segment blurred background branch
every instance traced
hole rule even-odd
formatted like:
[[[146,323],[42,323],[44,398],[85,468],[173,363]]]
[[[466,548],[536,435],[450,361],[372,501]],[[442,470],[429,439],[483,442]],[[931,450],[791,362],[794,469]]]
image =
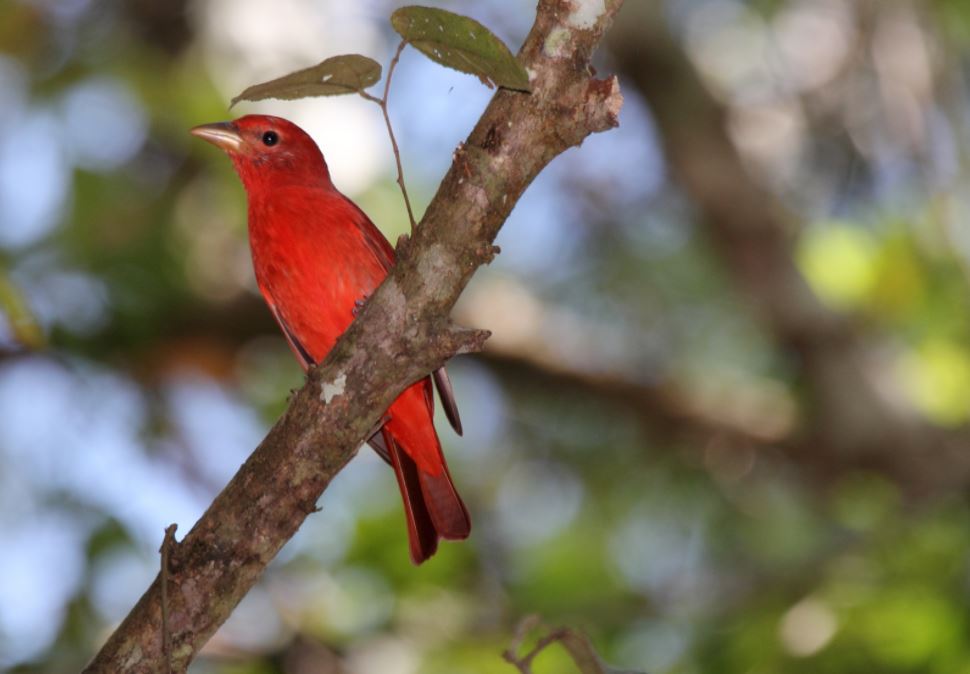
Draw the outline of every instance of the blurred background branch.
[[[669,165],[695,208],[706,235],[730,279],[780,347],[785,350],[803,390],[805,415],[801,418],[794,459],[807,462],[829,473],[869,466],[884,471],[910,492],[924,494],[964,484],[970,479],[970,459],[965,451],[970,435],[937,429],[885,389],[885,364],[879,357],[880,337],[865,332],[846,315],[824,306],[808,285],[796,263],[797,233],[804,228],[782,203],[756,181],[729,134],[729,112],[703,84],[684,51],[664,29],[661,4],[640,3],[635,18],[611,36],[611,48],[620,69],[650,105]]]

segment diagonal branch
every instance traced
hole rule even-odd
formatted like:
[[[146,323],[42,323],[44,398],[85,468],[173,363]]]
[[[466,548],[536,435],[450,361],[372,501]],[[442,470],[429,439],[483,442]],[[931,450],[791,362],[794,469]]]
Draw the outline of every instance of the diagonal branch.
[[[622,99],[616,79],[596,80],[588,76],[588,61],[623,0],[540,0],[536,21],[518,56],[530,72],[533,94],[498,91],[451,166],[412,240],[400,252],[398,264],[321,366],[314,371],[272,430],[181,543],[170,547],[167,610],[173,671],[181,672],[222,623],[314,507],[332,478],[351,458],[382,413],[406,386],[438,367],[452,355],[480,347],[481,333],[455,330],[448,321],[449,312],[475,270],[490,258],[492,241],[526,187],[552,159],[590,134],[616,126]],[[85,671],[89,672],[144,673],[164,671],[161,588],[157,578]]]

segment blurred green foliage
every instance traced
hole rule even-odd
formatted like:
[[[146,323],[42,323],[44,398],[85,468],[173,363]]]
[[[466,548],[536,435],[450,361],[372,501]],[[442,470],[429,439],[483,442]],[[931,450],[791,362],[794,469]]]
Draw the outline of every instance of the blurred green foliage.
[[[16,341],[24,347],[36,349],[44,346],[44,334],[28,304],[15,284],[0,270],[0,311],[8,323],[10,332]]]

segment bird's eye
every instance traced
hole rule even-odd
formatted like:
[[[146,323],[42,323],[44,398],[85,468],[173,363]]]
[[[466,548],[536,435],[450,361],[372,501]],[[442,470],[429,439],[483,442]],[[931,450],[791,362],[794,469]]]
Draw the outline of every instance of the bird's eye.
[[[262,136],[262,142],[267,146],[273,146],[277,144],[279,140],[278,134],[274,131],[265,131]]]

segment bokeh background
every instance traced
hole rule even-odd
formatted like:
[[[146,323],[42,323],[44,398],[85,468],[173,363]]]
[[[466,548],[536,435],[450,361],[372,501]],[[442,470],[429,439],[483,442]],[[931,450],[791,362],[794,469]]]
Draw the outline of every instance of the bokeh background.
[[[451,368],[467,431],[461,439],[439,424],[454,475],[474,515],[474,536],[416,569],[407,560],[405,527],[392,474],[371,452],[362,452],[322,497],[321,505],[193,666],[197,674],[381,674],[512,672],[499,656],[525,614],[584,629],[608,662],[655,673],[970,672],[970,229],[967,161],[970,131],[970,4],[961,0],[628,0],[596,62],[600,73],[618,72],[626,100],[620,127],[557,159],[529,190],[500,234],[501,256],[475,277],[456,312],[458,320],[495,331],[486,354],[456,359]],[[241,88],[340,53],[359,51],[386,64],[397,42],[386,20],[397,2],[322,0],[2,0],[0,9],[0,671],[76,672],[154,578],[163,528],[173,521],[185,533],[282,411],[301,374],[257,295],[248,262],[244,195],[224,155],[187,135],[190,126],[257,110],[294,118],[319,140],[338,186],[362,206],[393,241],[407,225],[378,108],[354,97],[225,107]],[[390,103],[413,200],[420,211],[491,94],[480,83],[406,51],[396,75]],[[516,49],[532,22],[534,3],[457,0],[432,3],[477,17]],[[570,672],[570,662],[555,646],[535,661],[536,672]]]

